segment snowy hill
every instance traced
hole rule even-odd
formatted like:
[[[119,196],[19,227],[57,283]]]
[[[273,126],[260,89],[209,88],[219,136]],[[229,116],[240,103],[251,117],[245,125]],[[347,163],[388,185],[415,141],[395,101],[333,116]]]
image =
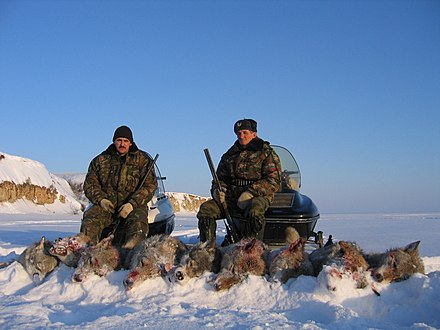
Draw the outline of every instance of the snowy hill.
[[[66,180],[48,172],[45,166],[41,163],[37,161],[0,152],[0,213],[48,213],[75,214],[82,211],[82,205],[78,201],[70,186]]]
[[[86,174],[84,173],[57,173],[56,175],[66,180],[69,184],[77,200],[85,207],[87,206],[89,202],[87,198],[85,196],[83,186]]]

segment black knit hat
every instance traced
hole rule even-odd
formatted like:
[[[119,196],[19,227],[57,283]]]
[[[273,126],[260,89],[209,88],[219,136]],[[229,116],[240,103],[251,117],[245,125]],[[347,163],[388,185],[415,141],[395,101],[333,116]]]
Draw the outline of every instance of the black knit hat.
[[[251,119],[241,119],[243,120],[238,120],[234,125],[234,132],[236,133],[241,130],[249,130],[255,132],[257,132],[257,123],[255,120]]]
[[[133,143],[133,137],[132,132],[130,128],[126,126],[121,126],[116,129],[113,137],[113,141],[114,141],[118,138],[125,138],[129,140],[130,140],[131,143]]]

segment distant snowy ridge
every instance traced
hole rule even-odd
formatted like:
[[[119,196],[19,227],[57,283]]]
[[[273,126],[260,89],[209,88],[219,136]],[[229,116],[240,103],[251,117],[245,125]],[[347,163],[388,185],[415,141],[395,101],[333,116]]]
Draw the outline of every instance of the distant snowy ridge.
[[[169,198],[171,202],[176,213],[196,213],[199,209],[201,204],[205,201],[209,199],[208,197],[203,197],[196,195],[188,193],[170,192],[165,193]]]
[[[73,214],[81,212],[83,206],[78,201],[69,184],[66,180],[53,174],[49,173],[45,166],[41,163],[37,161],[0,152],[0,213],[24,213],[50,213]]]
[[[48,213],[75,214],[79,213],[87,206],[89,202],[85,196],[83,188],[86,173],[69,173],[55,174],[49,173],[45,166],[41,163],[37,161],[0,152],[0,213],[22,214],[33,213]],[[202,203],[209,198],[203,197],[188,193],[178,192],[166,192],[173,206],[176,213],[196,213]]]

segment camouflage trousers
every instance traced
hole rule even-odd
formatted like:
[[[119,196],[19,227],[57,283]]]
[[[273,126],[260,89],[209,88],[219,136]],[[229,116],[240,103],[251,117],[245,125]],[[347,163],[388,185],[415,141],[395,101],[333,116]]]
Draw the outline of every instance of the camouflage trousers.
[[[136,208],[130,213],[126,219],[121,218],[106,211],[99,205],[94,205],[84,212],[82,221],[80,231],[89,237],[94,245],[114,231],[114,245],[126,247],[131,249],[147,236],[149,231],[148,222],[148,213],[147,209],[141,208]]]
[[[237,231],[237,235],[240,239],[247,237],[256,237],[262,239],[265,223],[265,217],[264,215],[270,204],[267,198],[263,197],[253,197],[246,210],[241,210],[235,203],[231,206],[228,205],[228,210],[232,217]],[[200,241],[215,240],[217,227],[216,220],[225,219],[226,217],[222,209],[215,200],[211,199],[202,204],[197,214],[200,237]],[[229,237],[225,237],[225,244],[228,240],[231,241]]]

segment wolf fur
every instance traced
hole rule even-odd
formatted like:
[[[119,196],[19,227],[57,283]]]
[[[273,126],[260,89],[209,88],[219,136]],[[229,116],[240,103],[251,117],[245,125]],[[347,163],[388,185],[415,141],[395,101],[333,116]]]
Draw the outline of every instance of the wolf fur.
[[[390,283],[391,282],[406,280],[412,275],[416,273],[420,273],[424,274],[424,265],[422,260],[419,255],[419,248],[420,241],[411,243],[404,247],[391,249],[384,253],[366,254],[365,257],[371,268],[371,272],[374,279],[378,282]]]
[[[248,238],[242,240],[235,244],[229,245],[224,248],[222,261],[221,264],[221,269],[214,282],[214,289],[217,291],[230,289],[234,285],[240,283],[249,275],[253,275],[264,276],[268,271],[268,265],[270,258],[270,251],[266,244],[255,238]]]
[[[96,246],[89,246],[82,252],[76,269],[72,277],[73,282],[82,282],[87,279],[90,275],[95,274],[99,276],[106,276],[106,275],[119,267],[120,255],[118,249],[112,245],[113,234],[112,235],[102,240]]]
[[[313,266],[310,261],[308,254],[304,250],[305,239],[300,237],[295,228],[289,226],[286,229],[286,242],[289,244],[284,248],[277,250],[272,253],[269,270],[269,274],[271,279],[276,282],[285,283],[291,278],[295,278],[301,275],[313,275]]]
[[[185,284],[191,278],[199,277],[206,272],[218,273],[220,269],[222,254],[220,249],[216,247],[215,242],[212,244],[208,241],[204,242],[201,242],[189,248],[189,250],[184,253],[178,265],[175,266],[167,272],[166,277],[171,283]]]
[[[63,238],[59,238],[54,241],[52,246],[49,250],[50,254],[56,257],[63,263],[70,267],[77,267],[80,258],[82,253],[90,244],[90,239],[84,233],[80,233],[75,235]]]
[[[56,257],[52,256],[48,252],[51,246],[51,242],[49,241],[43,236],[39,242],[33,244],[24,250],[22,254],[19,256],[18,261],[21,264],[32,279],[35,284],[40,284],[48,274],[52,272],[58,265],[59,261]]]
[[[344,241],[340,241],[313,251],[310,255],[310,260],[313,266],[315,276],[318,276],[324,268],[328,280],[327,283],[328,290],[336,291],[336,286],[329,284],[333,282],[331,277],[339,278],[341,279],[348,276],[354,280],[357,288],[363,288],[367,286],[369,282],[368,264],[364,257],[363,252],[357,244],[353,242]]]
[[[189,248],[177,238],[164,234],[151,236],[145,239],[131,251],[127,259],[130,261],[129,267],[125,267],[131,269],[124,281],[125,290],[130,290],[136,285],[149,278],[153,278],[161,276],[165,276],[167,271],[171,270],[171,267],[179,263],[182,256]]]

